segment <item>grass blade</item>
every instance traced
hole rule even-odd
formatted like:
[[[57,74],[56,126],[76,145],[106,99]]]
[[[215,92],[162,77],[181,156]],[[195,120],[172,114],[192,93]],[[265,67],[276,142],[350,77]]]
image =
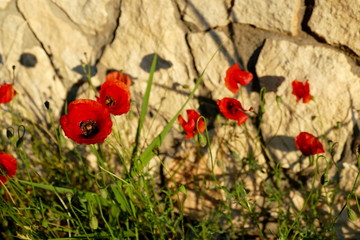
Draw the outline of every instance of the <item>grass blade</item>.
[[[137,154],[139,143],[140,137],[144,122],[147,111],[149,100],[151,89],[152,86],[154,73],[156,68],[157,58],[157,54],[154,54],[154,56],[151,67],[146,89],[143,101],[139,120],[136,136],[135,142],[135,146],[133,150],[131,159],[132,159],[131,165],[133,166],[133,163],[135,158]],[[132,168],[131,166],[130,171],[131,173]]]

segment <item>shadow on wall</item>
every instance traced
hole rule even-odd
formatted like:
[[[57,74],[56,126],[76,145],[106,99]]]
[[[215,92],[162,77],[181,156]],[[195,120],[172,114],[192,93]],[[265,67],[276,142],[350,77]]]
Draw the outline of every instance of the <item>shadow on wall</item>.
[[[37,63],[37,59],[36,56],[30,53],[22,53],[19,60],[20,64],[24,66],[29,68],[31,67],[35,67]]]
[[[276,92],[278,88],[285,80],[286,79],[282,76],[264,76],[259,78],[260,86],[262,87],[266,87],[266,91],[269,92]]]
[[[82,78],[80,79],[85,82],[88,81],[87,74],[89,71],[91,77],[95,76],[97,73],[97,69],[95,65],[90,65],[92,66],[86,65],[78,65],[71,69],[74,71],[80,74],[81,74]]]
[[[299,150],[296,147],[294,138],[292,137],[287,136],[283,135],[273,136],[268,142],[268,145],[272,148],[280,150],[286,152],[290,152]]]
[[[140,64],[141,69],[148,73],[150,73],[150,71],[152,63],[155,53],[153,53],[144,56],[141,61]],[[155,71],[157,71],[161,69],[167,69],[171,67],[173,65],[171,61],[168,61],[158,55],[157,63],[156,66]]]

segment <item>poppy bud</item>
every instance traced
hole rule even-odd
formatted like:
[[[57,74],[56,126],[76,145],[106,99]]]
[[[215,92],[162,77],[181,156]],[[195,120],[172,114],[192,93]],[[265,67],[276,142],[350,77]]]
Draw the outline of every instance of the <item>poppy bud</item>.
[[[47,110],[48,109],[49,111],[50,105],[48,101],[45,101],[44,104]]]
[[[201,147],[205,147],[207,145],[207,141],[205,136],[202,134],[198,134],[198,140],[199,144]]]
[[[348,215],[348,218],[352,221],[356,221],[357,219],[357,215],[354,210],[353,210],[349,207],[347,208],[348,212],[347,211]]]

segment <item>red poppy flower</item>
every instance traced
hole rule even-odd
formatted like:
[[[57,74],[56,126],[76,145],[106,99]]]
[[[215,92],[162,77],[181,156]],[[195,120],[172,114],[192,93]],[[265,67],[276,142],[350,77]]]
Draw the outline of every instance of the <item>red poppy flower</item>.
[[[120,115],[126,113],[130,110],[130,93],[128,89],[126,87],[124,83],[118,81],[114,81],[110,80],[111,81],[105,81],[102,85],[99,92],[100,96],[101,97],[96,97],[97,101],[106,107],[111,114],[116,115]]]
[[[304,156],[306,156],[318,154],[323,153],[325,152],[322,145],[320,141],[311,134],[306,132],[301,132],[295,139],[295,144],[297,148],[301,151]]]
[[[253,77],[253,75],[251,72],[243,71],[242,71],[238,65],[239,64],[235,64],[229,68],[228,69],[226,72],[225,83],[225,85],[231,92],[236,93],[239,89],[239,88],[238,84],[243,85],[243,86],[248,84],[252,81]]]
[[[117,71],[115,71],[108,73],[106,76],[106,81],[115,81],[120,82],[124,84],[125,84],[126,88],[128,88],[130,87],[132,83],[130,78],[131,77],[127,75]]]
[[[89,144],[100,143],[104,142],[105,138],[111,133],[112,129],[112,122],[110,118],[110,113],[103,105],[96,101],[87,99],[80,99],[72,102],[68,105],[68,114],[61,116],[60,121],[61,126],[66,136],[71,139],[80,144]]]
[[[0,181],[3,183],[7,182],[8,179],[13,177],[15,175],[17,168],[17,163],[15,158],[11,155],[6,153],[0,152]]]
[[[292,94],[294,94],[295,95],[297,99],[296,100],[297,102],[302,99],[303,101],[303,103],[307,103],[311,101],[312,100],[312,96],[310,94],[310,89],[309,85],[308,80],[306,80],[305,84],[299,81],[295,80],[292,83],[292,87],[293,89]]]
[[[197,127],[197,121],[198,119],[201,115],[194,110],[190,109],[188,109],[187,111],[186,109],[188,119],[187,123],[181,115],[178,116],[178,121],[179,123],[183,128],[186,134],[187,134],[186,139],[191,139],[193,138],[195,134],[200,133],[198,132],[203,133],[205,130],[205,124],[203,119],[200,119],[198,123],[198,130]]]
[[[5,84],[5,83],[0,86],[0,103],[6,103],[10,102],[15,95],[16,95],[16,91],[13,89],[13,85],[11,84]]]
[[[222,100],[218,100],[217,103],[218,106],[220,111],[226,118],[230,119],[237,120],[239,125],[243,124],[248,118],[248,116],[243,112],[253,110],[252,106],[251,108],[247,110],[243,108],[241,104],[238,100],[231,98],[223,98]]]

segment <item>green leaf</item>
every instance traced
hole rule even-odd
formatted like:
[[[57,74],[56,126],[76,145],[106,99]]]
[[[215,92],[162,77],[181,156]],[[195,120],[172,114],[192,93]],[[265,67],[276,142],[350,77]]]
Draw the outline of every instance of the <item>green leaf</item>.
[[[120,204],[120,206],[123,211],[127,211],[130,214],[132,214],[132,211],[130,205],[124,192],[122,191],[121,186],[116,185],[112,184],[111,187],[112,192],[114,193],[115,201]]]
[[[48,222],[46,218],[44,218],[42,222],[42,227],[47,228],[48,228]]]
[[[43,189],[60,194],[67,194],[67,196],[77,194],[81,199],[81,197],[89,201],[92,201],[97,202],[98,199],[102,206],[108,206],[112,204],[107,200],[103,198],[95,193],[90,192],[80,191],[76,189],[72,189],[60,187],[55,187],[55,186],[38,183],[30,182],[23,180],[16,180],[19,182],[24,184],[31,185],[31,186]]]

